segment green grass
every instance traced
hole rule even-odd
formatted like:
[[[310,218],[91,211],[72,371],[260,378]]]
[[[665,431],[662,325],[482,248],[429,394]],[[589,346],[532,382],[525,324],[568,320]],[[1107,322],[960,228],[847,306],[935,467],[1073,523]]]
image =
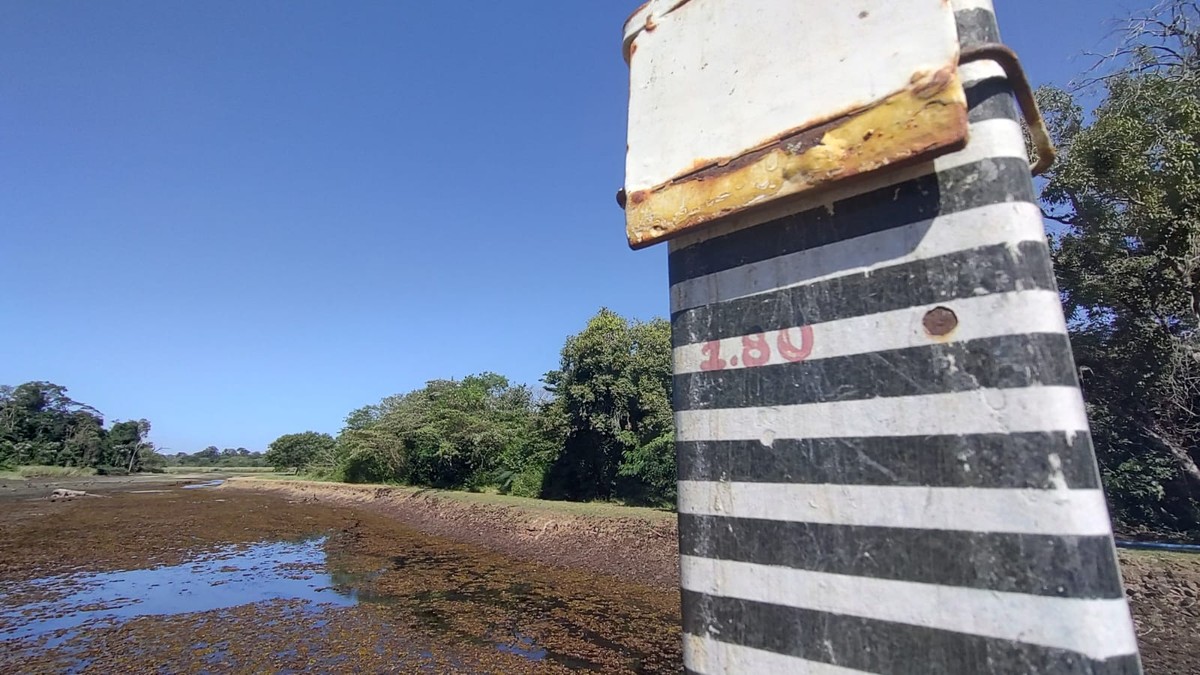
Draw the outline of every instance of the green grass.
[[[166,473],[171,474],[212,473],[241,474],[261,474],[270,473],[274,471],[273,467],[242,467],[198,466],[169,466],[164,468]]]
[[[1200,555],[1192,553],[1176,551],[1138,549],[1118,549],[1119,555],[1133,559],[1138,559],[1153,560],[1157,562],[1166,561],[1171,561],[1187,565],[1200,565]]]
[[[606,502],[579,502],[557,501],[484,492],[471,492],[455,490],[445,490],[389,484],[349,484],[331,480],[314,478],[300,474],[273,474],[268,476],[254,476],[250,478],[285,481],[305,481],[364,488],[385,488],[409,495],[421,494],[466,503],[517,508],[524,511],[538,511],[548,513],[611,518],[636,518],[651,521],[672,520],[676,517],[675,513],[668,510]]]
[[[17,467],[15,474],[21,478],[58,478],[92,476],[96,474],[96,469],[88,467],[69,467],[55,466],[26,465]]]
[[[580,502],[558,501],[481,492],[472,492],[448,490],[438,490],[404,487],[402,489],[417,493],[431,493],[437,496],[464,502],[481,504],[510,506],[526,510],[536,510],[585,516],[604,517],[630,517],[648,520],[665,520],[673,519],[677,516],[669,510],[637,506],[631,506],[610,502]]]

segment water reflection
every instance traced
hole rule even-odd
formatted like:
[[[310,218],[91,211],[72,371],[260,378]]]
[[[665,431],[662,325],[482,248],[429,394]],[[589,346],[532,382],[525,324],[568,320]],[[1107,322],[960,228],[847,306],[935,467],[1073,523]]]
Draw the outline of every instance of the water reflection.
[[[193,489],[212,488],[222,486],[226,481],[223,479],[215,479],[200,483],[188,484],[182,486],[183,489]]]
[[[146,615],[169,615],[229,608],[263,601],[299,599],[322,605],[349,606],[357,601],[335,591],[325,567],[324,537],[297,542],[267,542],[246,546],[229,546],[174,566],[126,571],[62,575],[21,582],[0,582],[0,639],[27,638],[57,633],[57,641],[69,636],[59,631],[96,623],[111,624]]]

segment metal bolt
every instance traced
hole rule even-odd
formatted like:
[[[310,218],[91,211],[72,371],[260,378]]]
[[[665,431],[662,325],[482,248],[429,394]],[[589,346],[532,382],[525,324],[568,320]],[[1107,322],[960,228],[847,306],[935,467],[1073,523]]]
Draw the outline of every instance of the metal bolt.
[[[956,328],[958,321],[956,314],[950,309],[946,307],[939,306],[927,312],[924,317],[922,322],[925,329],[929,335],[939,337],[948,335]]]

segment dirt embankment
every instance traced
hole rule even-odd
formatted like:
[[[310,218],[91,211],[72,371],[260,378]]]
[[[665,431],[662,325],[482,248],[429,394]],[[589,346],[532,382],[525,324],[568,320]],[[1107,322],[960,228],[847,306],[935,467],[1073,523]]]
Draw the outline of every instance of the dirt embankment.
[[[502,501],[470,501],[432,491],[395,487],[353,485],[307,481],[284,481],[237,477],[226,483],[225,489],[246,489],[283,493],[294,500],[358,506],[390,515],[412,528],[425,533],[486,547],[518,559],[595,572],[658,587],[675,587],[678,582],[678,548],[675,515],[630,509],[633,516],[587,514],[585,508],[573,513],[568,507],[583,506],[572,504],[559,508],[551,501],[542,508],[534,499],[520,506]]]
[[[413,489],[297,481],[278,481],[236,478],[227,487],[281,492],[298,501],[354,505],[389,515],[420,531],[467,543],[478,544],[516,558],[591,571],[666,588],[678,584],[678,554],[676,522],[672,514],[623,518],[618,508],[602,514],[573,513],[570,505],[526,501],[519,505],[462,499],[455,495]],[[1147,673],[1200,673],[1200,555],[1150,553],[1121,550],[1119,555],[1126,589],[1137,630],[1144,667]]]

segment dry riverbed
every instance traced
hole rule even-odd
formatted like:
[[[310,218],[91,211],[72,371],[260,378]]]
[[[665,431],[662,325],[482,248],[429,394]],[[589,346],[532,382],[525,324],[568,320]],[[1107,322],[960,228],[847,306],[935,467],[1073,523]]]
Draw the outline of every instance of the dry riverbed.
[[[424,534],[374,510],[290,499],[280,494],[226,488],[124,493],[64,502],[5,500],[0,529],[0,672],[412,672],[428,667],[434,672],[522,673],[586,669],[601,672],[678,672],[678,598],[675,592],[587,572],[514,559],[478,546]]]
[[[183,488],[186,476],[146,481],[131,479],[53,481],[0,494],[0,672],[392,672],[547,673],[573,671],[661,673],[680,671],[676,536],[673,514],[601,505],[578,505],[400,488],[238,478],[216,488]],[[1148,674],[1200,672],[1200,556],[1121,551],[1122,565]],[[55,487],[85,489],[103,496],[56,502],[33,498]]]

